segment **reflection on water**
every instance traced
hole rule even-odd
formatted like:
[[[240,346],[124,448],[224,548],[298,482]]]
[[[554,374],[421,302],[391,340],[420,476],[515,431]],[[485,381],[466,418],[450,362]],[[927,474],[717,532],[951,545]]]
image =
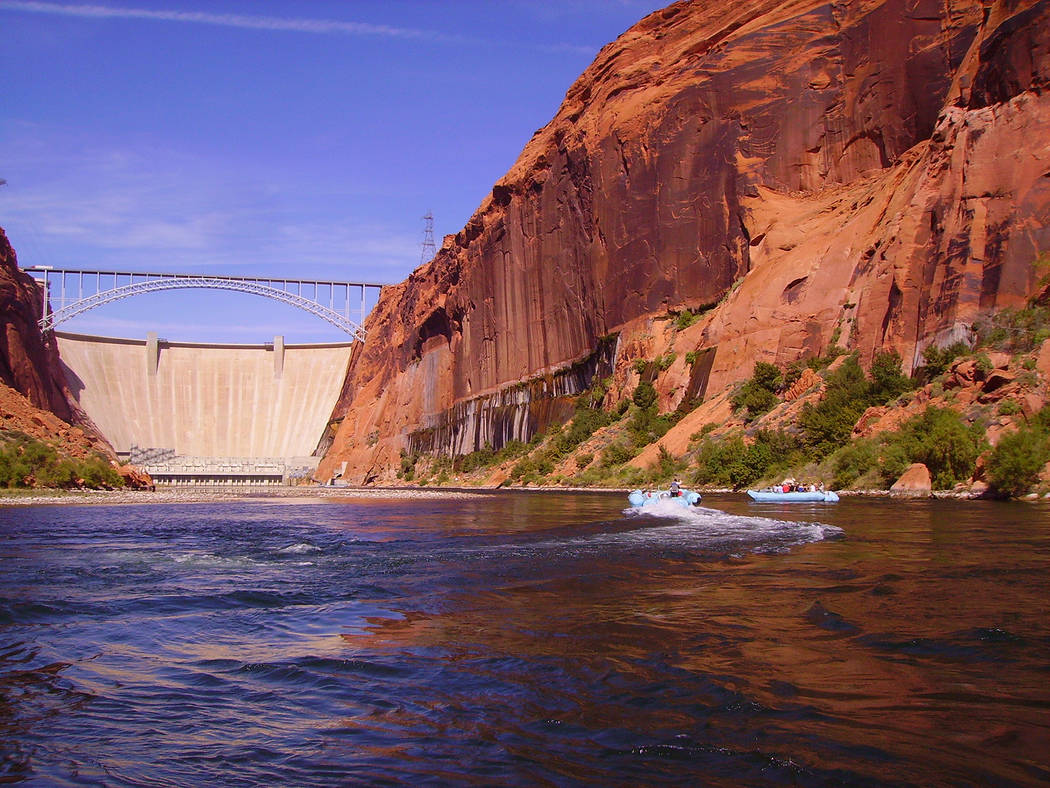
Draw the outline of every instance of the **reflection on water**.
[[[327,785],[343,783],[523,784],[1034,784],[1050,780],[1050,633],[1050,511],[1046,507],[950,501],[844,501],[834,505],[757,505],[729,496],[705,498],[702,510],[655,517],[625,511],[621,494],[498,494],[473,499],[408,501],[349,499],[320,503],[254,502],[167,506],[18,508],[0,512],[0,782],[128,785]]]

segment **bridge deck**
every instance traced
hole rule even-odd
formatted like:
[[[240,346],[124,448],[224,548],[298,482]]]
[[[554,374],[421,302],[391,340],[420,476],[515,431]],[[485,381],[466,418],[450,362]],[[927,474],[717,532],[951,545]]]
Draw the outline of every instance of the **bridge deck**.
[[[367,313],[368,293],[378,295],[384,285],[379,283],[338,281],[316,279],[149,272],[109,271],[89,269],[58,269],[47,266],[32,266],[24,270],[42,275],[42,282],[47,294],[40,323],[42,330],[50,330],[80,314],[108,303],[135,295],[163,290],[190,288],[223,289],[263,296],[301,308],[334,325],[353,337],[364,340],[363,323]],[[351,293],[361,298],[352,306]],[[358,318],[356,322],[351,320],[352,313]]]

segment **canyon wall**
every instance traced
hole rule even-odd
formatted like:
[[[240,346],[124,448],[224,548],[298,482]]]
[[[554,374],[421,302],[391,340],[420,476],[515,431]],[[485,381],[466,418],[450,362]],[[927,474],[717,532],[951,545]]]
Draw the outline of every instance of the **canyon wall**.
[[[42,313],[44,292],[32,277],[18,268],[17,258],[4,232],[0,228],[0,431],[12,431],[54,443],[62,453],[72,457],[83,458],[98,452],[114,460],[113,449],[84,412],[79,408],[66,381],[53,335],[43,336],[37,322]],[[128,471],[130,483],[136,483]]]
[[[536,398],[563,401],[599,373],[600,348],[615,342],[617,376],[624,380],[633,349],[648,348],[652,320],[686,308],[703,314],[683,335],[704,370],[688,387],[661,390],[663,405],[675,406],[688,389],[714,394],[748,376],[757,359],[783,364],[839,343],[869,360],[877,349],[894,348],[913,364],[925,346],[966,336],[973,321],[990,312],[1024,303],[1041,285],[1035,260],[1050,244],[1050,107],[1050,4],[1044,0],[870,0],[847,2],[743,0],[735,4],[677,3],[647,17],[602,51],[572,87],[553,121],[538,131],[461,232],[447,238],[434,260],[385,292],[367,322],[368,340],[355,351],[335,416],[342,421],[318,474],[325,479],[344,461],[351,481],[389,477],[400,453],[421,445],[434,430],[444,431],[441,450],[468,451],[485,443],[525,438],[559,415],[556,407],[536,408]],[[591,370],[560,391],[534,382],[555,379],[576,364]],[[492,406],[507,403],[509,390],[533,392],[516,400],[517,417]],[[478,416],[499,411],[498,423]]]
[[[23,395],[35,407],[53,413],[66,422],[74,422],[74,411],[61,369],[55,344],[45,339],[37,324],[42,312],[44,294],[42,289],[31,276],[18,268],[17,259],[4,231],[0,228],[0,381]]]

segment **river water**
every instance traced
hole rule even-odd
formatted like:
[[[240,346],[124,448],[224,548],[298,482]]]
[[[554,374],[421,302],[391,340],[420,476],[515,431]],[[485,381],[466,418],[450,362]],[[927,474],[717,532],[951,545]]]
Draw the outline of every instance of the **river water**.
[[[850,500],[831,505],[755,505],[736,496],[706,497],[701,512],[656,517],[625,514],[625,495],[601,493],[497,493],[466,499],[269,499],[201,504],[0,507],[0,783],[137,786],[370,785],[921,785],[1036,784],[1050,782],[1050,515],[1048,506],[983,502]]]

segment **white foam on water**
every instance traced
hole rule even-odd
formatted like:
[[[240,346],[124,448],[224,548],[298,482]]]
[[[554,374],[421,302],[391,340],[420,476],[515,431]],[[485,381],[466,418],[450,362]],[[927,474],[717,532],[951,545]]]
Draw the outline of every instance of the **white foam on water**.
[[[209,567],[220,568],[252,566],[257,563],[245,557],[227,557],[208,552],[187,552],[171,554],[170,560],[177,564],[193,567]]]
[[[774,550],[792,545],[811,543],[842,535],[842,529],[821,523],[778,520],[750,515],[737,515],[704,507],[685,508],[675,503],[662,501],[640,508],[632,507],[623,511],[628,518],[656,518],[675,522],[665,525],[659,525],[608,536],[618,540],[645,542],[664,540],[670,545],[704,548],[732,543],[751,545],[753,550],[760,551]]]
[[[276,552],[284,554],[293,554],[295,555],[320,552],[321,548],[308,543],[296,543],[280,549]]]

